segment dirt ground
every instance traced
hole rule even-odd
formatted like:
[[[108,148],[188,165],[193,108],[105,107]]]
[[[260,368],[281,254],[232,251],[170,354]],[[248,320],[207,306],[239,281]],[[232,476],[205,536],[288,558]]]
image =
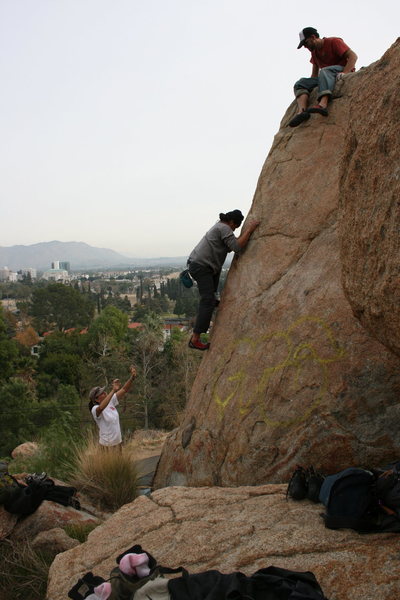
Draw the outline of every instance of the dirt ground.
[[[168,434],[168,432],[157,430],[136,430],[130,441],[126,445],[132,449],[136,460],[138,461],[160,455],[166,438]]]

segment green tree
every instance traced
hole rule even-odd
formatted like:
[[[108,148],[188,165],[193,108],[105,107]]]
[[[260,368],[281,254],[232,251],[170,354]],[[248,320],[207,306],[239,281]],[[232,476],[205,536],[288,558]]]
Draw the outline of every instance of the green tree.
[[[52,354],[58,354],[63,353],[83,356],[87,345],[87,336],[75,330],[71,332],[63,332],[55,331],[51,335],[47,335],[41,345],[40,352],[41,359]]]
[[[182,331],[178,328],[174,328],[169,339],[165,344],[163,354],[163,361],[161,370],[157,374],[158,384],[156,388],[156,416],[158,426],[165,428],[174,428],[179,424],[182,413],[189,398],[193,383],[202,358],[200,354],[192,351],[188,348],[187,340],[188,338],[187,332]]]
[[[31,286],[24,283],[18,282],[4,282],[0,284],[0,298],[27,299],[30,295],[32,291]]]
[[[126,340],[127,336],[128,318],[127,314],[123,312],[114,306],[108,305],[93,322],[90,327],[88,333],[90,346],[95,355],[99,356],[104,356],[114,349],[121,345]]]
[[[41,345],[36,367],[36,379],[38,396],[42,400],[53,396],[61,384],[72,385],[80,391],[82,387],[82,371],[84,358],[88,343],[87,336],[76,331],[72,332],[62,332],[54,331],[52,334],[47,336]]]
[[[167,298],[158,296],[157,297],[147,298],[143,298],[142,304],[137,304],[134,309],[133,314],[133,319],[136,321],[142,322],[145,317],[152,314],[156,314],[161,315],[169,310],[169,304]]]
[[[198,309],[199,299],[198,295],[197,288],[193,288],[187,289],[185,288],[183,292],[177,298],[175,303],[174,312],[177,315],[183,315],[187,317],[192,317],[196,315]]]
[[[34,412],[38,407],[35,403],[35,397],[32,388],[26,382],[15,378],[8,381],[0,385],[0,394],[2,400],[0,404],[0,455],[4,456],[9,454],[15,446],[30,439],[35,433],[36,429],[33,418]]]
[[[115,294],[110,294],[105,298],[103,300],[103,308],[107,306],[114,306],[120,310],[127,313],[131,312],[131,304],[126,294],[123,299],[119,293],[113,293]]]
[[[44,288],[35,288],[32,293],[29,310],[29,314],[34,318],[34,323],[38,331],[42,332],[46,330],[55,328],[62,330],[74,327],[84,327],[89,325],[94,315],[94,305],[88,294],[83,294],[75,289],[66,285],[57,283],[53,283]]]
[[[135,389],[137,398],[136,404],[142,415],[144,428],[148,429],[150,420],[150,411],[154,403],[154,389],[156,385],[155,374],[156,371],[162,361],[163,339],[163,331],[161,319],[155,313],[150,313],[143,318],[143,326],[138,330],[136,330],[133,342],[133,347],[134,363],[138,368],[139,375],[137,379]]]
[[[81,364],[82,360],[78,355],[62,353],[51,354],[43,358],[39,358],[38,370],[39,374],[38,378],[39,388],[39,393],[40,397],[47,397],[51,395],[53,389],[57,389],[60,384],[72,385],[77,389],[79,388]]]
[[[18,365],[19,357],[19,348],[17,344],[14,340],[9,339],[9,324],[6,320],[2,306],[0,304],[0,380],[6,380],[15,374]]]

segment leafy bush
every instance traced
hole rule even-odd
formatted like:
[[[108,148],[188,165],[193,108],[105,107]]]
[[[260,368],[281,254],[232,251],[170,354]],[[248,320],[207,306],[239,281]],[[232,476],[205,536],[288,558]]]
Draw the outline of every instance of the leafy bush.
[[[49,476],[65,481],[68,479],[71,469],[71,464],[74,459],[74,444],[76,443],[71,436],[66,436],[62,429],[62,423],[56,425],[52,424],[41,436],[39,440],[39,451],[32,456],[20,457],[13,459],[9,466],[10,472],[15,473],[27,472],[28,473],[39,473],[46,472]]]
[[[42,553],[37,552],[33,549],[28,541],[18,542],[12,542],[9,540],[4,540],[0,542],[0,570],[1,588],[0,597],[12,600],[43,600],[46,594],[48,571],[54,556],[48,556]]]
[[[40,408],[34,400],[34,396],[30,387],[27,383],[19,379],[14,378],[3,384],[0,384],[1,403],[0,408],[0,454],[7,455],[18,445],[30,437],[34,433],[35,429],[34,423],[30,418],[30,413],[35,414]]]
[[[52,477],[64,480],[67,480],[71,470],[71,465],[74,461],[80,432],[76,425],[76,411],[70,412],[64,409],[62,403],[56,404],[53,400],[45,404],[52,412],[53,418],[56,417],[47,427],[42,430],[38,439],[39,451],[33,455],[14,459],[10,465],[10,472],[15,473],[25,472],[34,473],[38,473],[45,472]],[[76,393],[71,386],[60,386],[60,392],[67,392],[71,389]],[[69,393],[68,398],[72,398]]]
[[[76,452],[72,484],[103,508],[110,510],[116,510],[125,504],[132,501],[137,495],[137,483],[138,475],[133,460],[132,452],[125,447],[103,448],[92,437],[85,447],[76,447]]]

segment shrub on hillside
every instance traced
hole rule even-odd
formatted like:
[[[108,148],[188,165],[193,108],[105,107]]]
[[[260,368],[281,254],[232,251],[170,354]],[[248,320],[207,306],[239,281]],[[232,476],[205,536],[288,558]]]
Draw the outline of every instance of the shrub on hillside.
[[[43,430],[38,440],[39,446],[38,452],[31,456],[18,457],[11,462],[9,468],[11,473],[19,473],[23,472],[32,473],[39,473],[46,472],[50,477],[54,477],[63,480],[67,480],[71,470],[71,463],[73,463],[75,456],[76,435],[73,430],[74,423],[71,419],[68,413],[61,414],[58,422],[53,422],[50,426]]]

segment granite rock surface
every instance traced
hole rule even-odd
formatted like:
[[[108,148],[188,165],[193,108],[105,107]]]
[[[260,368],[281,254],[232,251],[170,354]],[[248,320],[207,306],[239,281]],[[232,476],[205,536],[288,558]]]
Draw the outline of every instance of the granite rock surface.
[[[211,348],[204,354],[181,425],[167,438],[155,478],[155,488],[171,485],[202,486],[217,485],[222,486],[259,484],[286,481],[297,464],[313,465],[329,474],[351,465],[377,466],[400,457],[400,360],[394,353],[399,339],[399,270],[398,84],[400,73],[400,41],[396,42],[377,63],[346,76],[338,85],[327,118],[317,114],[295,129],[286,126],[296,110],[293,103],[286,112],[258,181],[250,216],[262,220],[243,255],[233,260],[211,335]],[[370,248],[364,269],[363,250]],[[371,222],[371,242],[367,241]]]
[[[400,76],[399,41],[382,58],[369,69],[368,77],[360,79],[358,92],[349,108],[349,124],[343,161],[340,202],[340,221],[341,257],[344,289],[355,315],[369,333],[398,355],[400,355],[400,106],[399,98]],[[364,109],[369,104],[370,110]]]
[[[89,571],[106,579],[115,564],[116,557],[136,543],[152,554],[160,564],[171,567],[185,566],[191,574],[214,568],[228,574],[238,570],[250,575],[259,569],[272,565],[299,571],[313,571],[329,600],[393,600],[400,595],[400,536],[396,534],[360,535],[350,530],[330,530],[325,528],[321,516],[323,506],[306,501],[296,502],[285,498],[286,485],[265,485],[250,487],[228,488],[196,488],[172,487],[156,491],[149,497],[142,497],[123,507],[102,525],[90,533],[87,542],[56,556],[50,570],[47,600],[65,600],[69,590],[82,575]]]

